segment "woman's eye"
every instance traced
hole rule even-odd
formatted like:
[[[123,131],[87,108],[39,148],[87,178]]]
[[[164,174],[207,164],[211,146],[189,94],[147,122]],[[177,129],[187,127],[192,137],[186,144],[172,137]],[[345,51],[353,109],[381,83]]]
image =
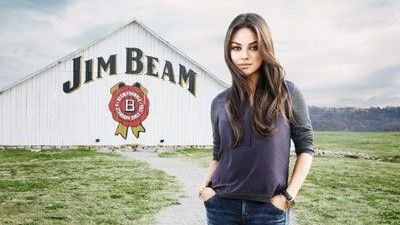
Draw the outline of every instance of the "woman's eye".
[[[241,48],[237,46],[233,46],[235,47],[232,47],[232,50],[238,51],[242,49]],[[252,50],[257,51],[258,49],[258,47],[256,46],[252,47],[249,48]]]

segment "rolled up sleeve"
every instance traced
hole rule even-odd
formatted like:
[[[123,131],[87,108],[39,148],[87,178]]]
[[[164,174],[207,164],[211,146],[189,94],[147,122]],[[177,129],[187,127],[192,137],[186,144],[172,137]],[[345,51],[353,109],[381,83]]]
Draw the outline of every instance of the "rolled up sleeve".
[[[298,157],[302,153],[307,153],[313,156],[315,152],[314,149],[314,145],[313,141],[314,139],[313,134],[313,130],[305,98],[304,97],[300,90],[297,86],[293,84],[292,98],[294,119],[295,119],[295,123],[291,124],[291,139],[293,140],[295,147],[295,152]]]
[[[211,120],[212,128],[213,146],[213,160],[219,160],[219,154],[220,142],[220,138],[218,128],[218,114],[216,104],[216,99],[214,99],[211,104]]]

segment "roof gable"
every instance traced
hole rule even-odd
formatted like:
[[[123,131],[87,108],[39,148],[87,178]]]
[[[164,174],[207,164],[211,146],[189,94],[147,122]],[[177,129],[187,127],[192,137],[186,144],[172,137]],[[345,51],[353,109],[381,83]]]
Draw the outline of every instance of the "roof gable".
[[[186,59],[192,63],[197,66],[207,74],[211,76],[214,80],[226,88],[230,86],[224,82],[205,68],[194,60],[164,39],[157,34],[139,20],[136,18],[127,24],[119,28],[99,39],[80,48],[73,52],[38,70],[17,81],[14,82],[1,89],[0,90],[0,94],[12,88],[17,85],[22,83],[39,74],[65,61],[73,58],[74,56],[79,54],[84,51],[91,46],[96,44],[119,32],[128,26],[135,23],[137,24],[147,31],[157,39]]]

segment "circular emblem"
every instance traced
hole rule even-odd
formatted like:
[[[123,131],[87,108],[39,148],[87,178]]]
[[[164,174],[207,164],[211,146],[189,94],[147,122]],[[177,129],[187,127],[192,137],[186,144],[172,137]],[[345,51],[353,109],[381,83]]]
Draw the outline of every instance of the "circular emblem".
[[[120,123],[117,129],[116,134],[121,134],[126,140],[126,131],[127,127],[132,127],[134,133],[137,138],[138,136],[138,131],[145,131],[141,123],[147,118],[149,111],[149,101],[146,94],[147,90],[142,86],[138,83],[131,86],[127,86],[122,83],[120,83],[111,88],[111,92],[112,96],[108,106],[114,120]]]

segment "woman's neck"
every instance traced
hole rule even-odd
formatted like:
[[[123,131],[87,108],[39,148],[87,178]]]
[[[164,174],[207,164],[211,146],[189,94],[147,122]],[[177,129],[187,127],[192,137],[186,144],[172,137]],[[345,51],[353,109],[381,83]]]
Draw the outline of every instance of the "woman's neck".
[[[251,76],[247,79],[247,89],[249,96],[250,99],[249,100],[251,106],[253,104],[254,96],[257,84],[259,79],[259,75],[257,74],[255,74]]]

